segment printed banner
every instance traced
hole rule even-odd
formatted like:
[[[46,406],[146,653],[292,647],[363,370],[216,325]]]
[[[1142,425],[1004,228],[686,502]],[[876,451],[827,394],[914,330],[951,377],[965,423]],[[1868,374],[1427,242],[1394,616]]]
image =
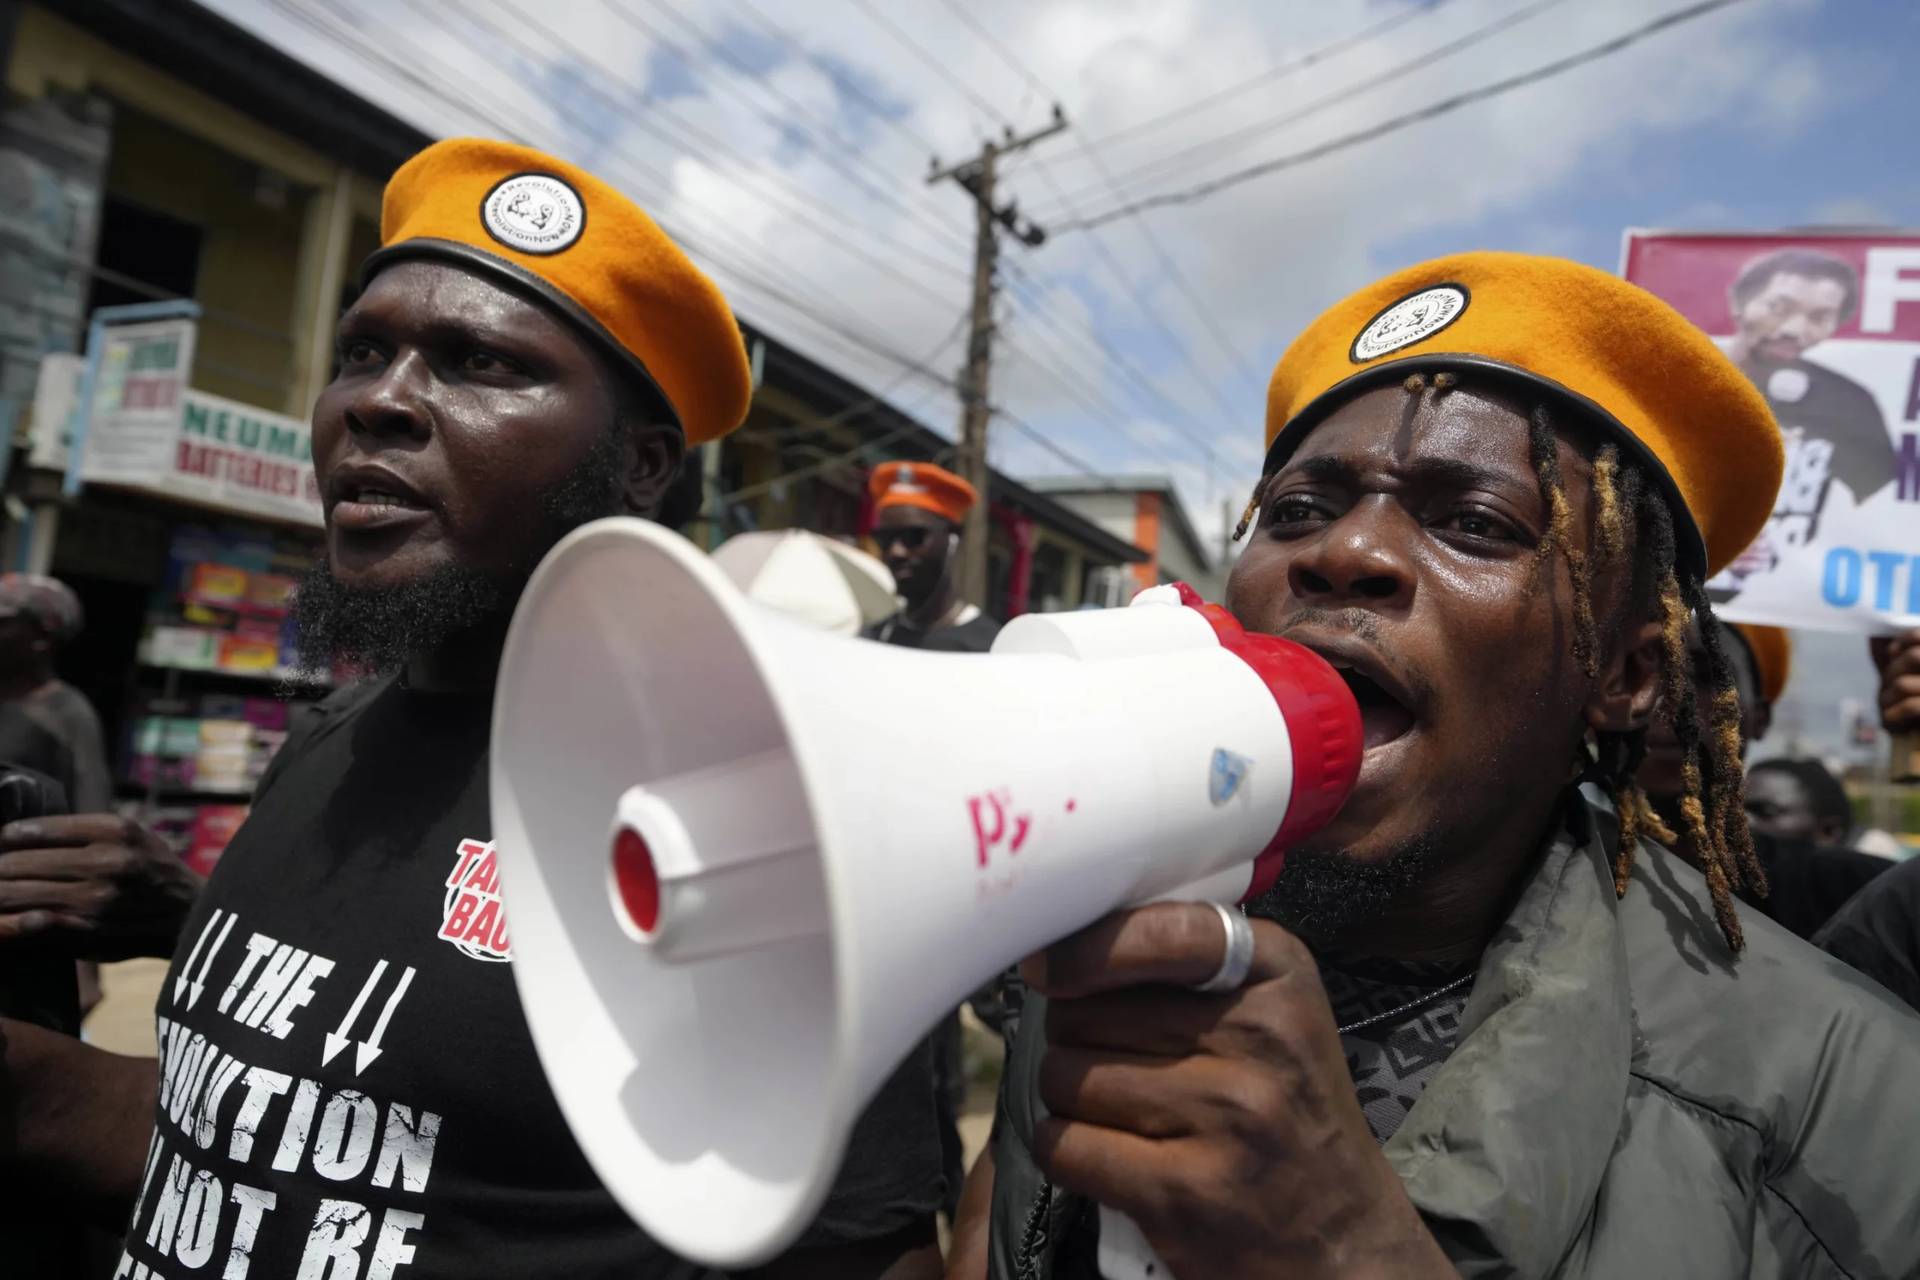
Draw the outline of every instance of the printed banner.
[[[1707,585],[1720,613],[1731,620],[1835,631],[1881,633],[1920,624],[1920,233],[1704,234],[1629,231],[1625,247],[1624,276],[1667,300],[1717,341],[1765,393],[1780,424],[1786,445],[1786,471],[1771,520],[1751,548]]]
[[[192,319],[172,319],[109,326],[102,333],[82,473],[88,479],[123,483],[149,480],[166,465],[177,432],[182,400],[192,363],[197,327]]]
[[[322,524],[320,497],[312,468],[309,424],[238,402],[181,387],[167,409],[112,410],[105,443],[101,440],[104,420],[97,416],[91,427],[82,477],[90,482],[109,483],[230,513],[318,527]],[[65,470],[69,444],[65,432],[85,362],[76,355],[50,355],[43,359],[35,395],[30,465]],[[158,389],[148,388],[135,393],[142,400],[159,397]],[[115,394],[124,402],[126,381]],[[94,400],[101,404],[104,386]],[[131,357],[122,366],[132,371]]]

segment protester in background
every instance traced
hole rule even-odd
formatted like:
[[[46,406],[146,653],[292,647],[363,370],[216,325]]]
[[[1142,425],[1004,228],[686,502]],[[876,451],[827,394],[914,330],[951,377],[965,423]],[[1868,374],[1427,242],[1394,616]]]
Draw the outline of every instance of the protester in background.
[[[1853,827],[1852,805],[1841,782],[1818,760],[1775,758],[1757,763],[1747,770],[1746,804],[1750,828],[1758,835],[1832,846],[1845,846]]]
[[[99,717],[83,694],[55,674],[54,665],[59,650],[82,631],[83,617],[79,599],[62,581],[44,575],[9,573],[0,576],[0,699],[17,705],[65,746],[72,756],[73,786],[69,796],[74,812],[101,812],[110,807],[113,796],[112,778]]]
[[[1920,1011],[1920,858],[1909,858],[1868,885],[1837,912],[1812,940],[1820,947],[1870,976],[1913,1008]],[[1893,637],[1875,638],[1870,649],[1881,676],[1878,700],[1884,729],[1894,736],[1920,734],[1920,628]]]
[[[295,600],[303,658],[383,673],[328,700],[280,752],[182,932],[160,1012],[161,1069],[7,1023],[0,1179],[34,1179],[118,1215],[128,1230],[120,1274],[191,1275],[323,1276],[688,1278],[701,1273],[644,1238],[587,1165],[546,1083],[518,1001],[489,833],[488,746],[494,682],[510,614],[536,562],[568,530],[603,515],[657,513],[686,446],[729,433],[745,415],[751,383],[740,331],[718,291],[636,205],[588,173],[525,147],[463,138],[434,145],[402,166],[385,191],[381,247],[362,268],[363,290],[337,326],[341,366],[313,409],[314,464],[325,511],[326,554]],[[934,1217],[943,1189],[928,1067],[868,1109],[820,1216],[794,1250],[758,1275],[906,1278],[940,1273]],[[5,834],[53,859],[83,841],[113,843],[99,819],[48,819]]]
[[[899,615],[876,627],[870,636],[883,642],[910,647],[960,652],[987,652],[1000,626],[959,595],[956,575],[961,524],[978,498],[971,484],[954,473],[928,463],[890,462],[874,469],[868,485],[876,507],[876,523],[871,535],[905,605]]]
[[[1751,841],[1765,880],[1742,885],[1738,892],[1747,903],[1802,938],[1809,937],[1849,898],[1889,864],[1883,859],[1840,847],[1819,847],[1807,840],[1754,829]],[[1767,731],[1772,719],[1772,697],[1785,687],[1787,672],[1787,640],[1781,629],[1751,626],[1733,627],[1714,619],[1712,625],[1732,675],[1737,704],[1738,760]],[[1690,822],[1683,810],[1688,789],[1684,753],[1669,722],[1654,724],[1637,778],[1652,806],[1650,835],[1701,866]],[[1714,688],[1697,679],[1692,687],[1695,715],[1703,724],[1716,713]],[[1709,652],[1697,625],[1688,631],[1687,646],[1699,665]]]
[[[1360,705],[1366,746],[1357,787],[1334,823],[1289,852],[1276,885],[1240,916],[1168,902],[1114,914],[1026,962],[1031,996],[1008,1067],[993,1149],[969,1186],[951,1276],[1083,1277],[1106,1244],[1094,1202],[1128,1214],[1174,1276],[1696,1276],[1909,1275],[1920,1265],[1920,1215],[1908,1174],[1920,1113],[1910,1077],[1920,1054],[1920,1021],[1896,1015],[1858,976],[1733,903],[1732,888],[1758,876],[1740,807],[1736,691],[1717,628],[1690,654],[1684,628],[1711,615],[1702,585],[1765,521],[1780,474],[1780,439],[1762,398],[1704,336],[1663,303],[1608,274],[1554,259],[1466,253],[1401,272],[1336,305],[1282,358],[1269,387],[1266,465],[1248,511],[1259,523],[1229,582],[1227,605],[1247,627],[1302,642],[1343,669]],[[1634,768],[1661,690],[1685,751],[1685,812],[1706,876],[1649,842]],[[1707,669],[1711,715],[1698,719],[1691,690],[1696,655]],[[983,1247],[980,1182],[991,1180],[991,1234]]]
[[[938,652],[988,652],[1001,627],[958,593],[957,574],[961,527],[979,495],[965,478],[926,462],[890,462],[875,468],[868,483],[877,514],[871,536],[904,604],[900,613],[870,630],[867,635],[884,643]],[[950,1186],[946,1207],[950,1215],[957,1210],[965,1159],[957,1122],[967,1097],[961,1022],[957,1014],[942,1021],[933,1031],[940,1110],[941,1137]],[[994,983],[975,994],[974,1003],[989,1006],[997,1003]]]

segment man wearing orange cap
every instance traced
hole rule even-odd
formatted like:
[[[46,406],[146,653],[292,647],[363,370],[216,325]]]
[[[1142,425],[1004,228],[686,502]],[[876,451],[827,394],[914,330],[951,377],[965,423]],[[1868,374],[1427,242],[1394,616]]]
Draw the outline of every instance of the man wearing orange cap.
[[[962,526],[978,495],[963,477],[930,463],[897,461],[875,467],[868,482],[876,520],[871,536],[903,602],[902,612],[870,629],[867,637],[889,644],[942,652],[983,653],[990,649],[1001,626],[959,595],[956,575]],[[957,1121],[967,1095],[961,1026],[957,1016],[944,1019],[931,1035],[941,1142],[950,1192],[945,1205],[950,1214],[956,1207],[965,1163]],[[976,996],[976,1008],[994,1006],[991,986]]]
[[[301,589],[297,609],[303,657],[318,669],[345,662],[378,675],[326,701],[274,760],[250,815],[185,921],[158,1013],[159,1062],[120,1058],[6,1024],[6,1177],[56,1184],[126,1226],[118,1277],[689,1277],[700,1273],[643,1237],[588,1167],[544,1081],[513,984],[511,935],[490,839],[488,747],[494,677],[511,609],[537,561],[568,529],[604,515],[656,513],[686,448],[729,433],[746,414],[751,380],[739,330],[721,294],[635,204],[589,174],[529,149],[475,139],[435,144],[402,167],[386,189],[381,246],[338,328],[339,370],[314,407],[314,463],[326,510],[326,560]],[[925,1137],[880,1149],[856,1143],[817,1224],[767,1275],[938,1275],[933,1216],[943,1188],[926,1074],[904,1100]],[[106,857],[144,837],[120,821],[90,816],[9,827],[7,858]]]
[[[1269,387],[1266,462],[1247,514],[1254,532],[1229,582],[1227,604],[1245,625],[1305,643],[1345,672],[1362,711],[1366,746],[1355,792],[1333,824],[1290,852],[1275,887],[1237,914],[1171,903],[1118,912],[1027,961],[1030,998],[1009,1061],[993,1148],[990,1230],[965,1222],[950,1275],[1020,1276],[1630,1276],[1909,1275],[1920,1269],[1920,1217],[1908,1172],[1920,1114],[1909,1084],[1920,1026],[1855,975],[1734,901],[1741,882],[1758,881],[1740,803],[1737,694],[1718,630],[1702,628],[1712,714],[1696,716],[1686,627],[1711,616],[1702,584],[1765,523],[1780,475],[1782,444],[1763,399],[1712,343],[1659,300],[1604,273],[1555,259],[1469,253],[1398,272],[1333,307],[1294,341]],[[1644,838],[1651,817],[1635,778],[1655,714],[1671,714],[1684,749],[1682,814],[1705,874]]]
[[[926,462],[889,462],[874,469],[868,485],[877,512],[872,537],[904,603],[900,614],[874,628],[870,637],[895,645],[953,652],[986,652],[992,644],[1000,625],[958,595],[956,573],[961,525],[978,498],[971,484],[958,475]]]

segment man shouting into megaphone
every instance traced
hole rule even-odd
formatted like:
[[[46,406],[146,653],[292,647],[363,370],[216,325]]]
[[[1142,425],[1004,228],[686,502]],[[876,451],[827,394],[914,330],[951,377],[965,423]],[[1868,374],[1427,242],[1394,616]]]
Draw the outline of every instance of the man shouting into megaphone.
[[[588,173],[524,147],[467,138],[431,146],[399,169],[385,193],[381,248],[364,267],[361,294],[338,323],[338,371],[314,407],[314,463],[326,510],[326,560],[297,598],[303,657],[372,667],[379,677],[332,697],[276,757],[250,814],[185,922],[159,1009],[160,1062],[118,1057],[6,1025],[4,1181],[32,1179],[126,1227],[118,1276],[641,1278],[685,1280],[711,1273],[670,1255],[636,1228],[588,1167],[545,1083],[517,994],[488,804],[488,752],[494,676],[512,608],[540,557],[572,528],[605,515],[654,515],[687,446],[722,437],[746,416],[751,379],[739,329],[719,292],[636,205]],[[878,1095],[817,1221],[763,1276],[916,1277],[940,1272],[933,1217],[944,1192],[929,1067],[923,1054]],[[38,820],[34,856],[56,871],[62,856],[114,860],[114,846],[151,840],[113,819]]]
[[[1266,465],[1248,510],[1252,539],[1232,575],[1227,604],[1247,627],[1300,641],[1346,671],[1365,720],[1365,762],[1345,811],[1289,857],[1274,887],[1228,925],[1207,905],[1158,904],[1113,915],[1026,962],[1032,998],[1016,1035],[991,1148],[969,1185],[950,1275],[1000,1278],[1128,1274],[1125,1242],[1102,1239],[1097,1203],[1124,1213],[1175,1277],[1912,1275],[1920,1265],[1920,1215],[1910,1177],[1920,1115],[1910,1084],[1920,1027],[1874,986],[1734,903],[1735,889],[1764,890],[1742,811],[1737,708],[1725,654],[1709,641],[1710,715],[1696,714],[1686,632],[1709,614],[1702,582],[1742,549],[1767,518],[1781,473],[1781,439],[1763,400],[1710,341],[1654,297],[1603,273],[1559,260],[1475,253],[1413,267],[1362,290],[1315,321],[1279,362],[1269,392]],[[1694,866],[1646,840],[1648,804],[1633,782],[1655,717],[1668,716],[1686,753],[1683,817]]]

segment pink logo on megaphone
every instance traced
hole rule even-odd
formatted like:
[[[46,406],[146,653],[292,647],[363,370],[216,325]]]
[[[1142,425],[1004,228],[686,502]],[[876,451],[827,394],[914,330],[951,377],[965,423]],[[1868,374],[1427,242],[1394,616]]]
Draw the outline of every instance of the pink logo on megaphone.
[[[1029,813],[1011,813],[1012,800],[1008,788],[998,788],[968,797],[967,802],[975,836],[978,866],[983,869],[989,866],[994,852],[1004,847],[1008,855],[1018,855],[1031,830],[1032,818]]]

